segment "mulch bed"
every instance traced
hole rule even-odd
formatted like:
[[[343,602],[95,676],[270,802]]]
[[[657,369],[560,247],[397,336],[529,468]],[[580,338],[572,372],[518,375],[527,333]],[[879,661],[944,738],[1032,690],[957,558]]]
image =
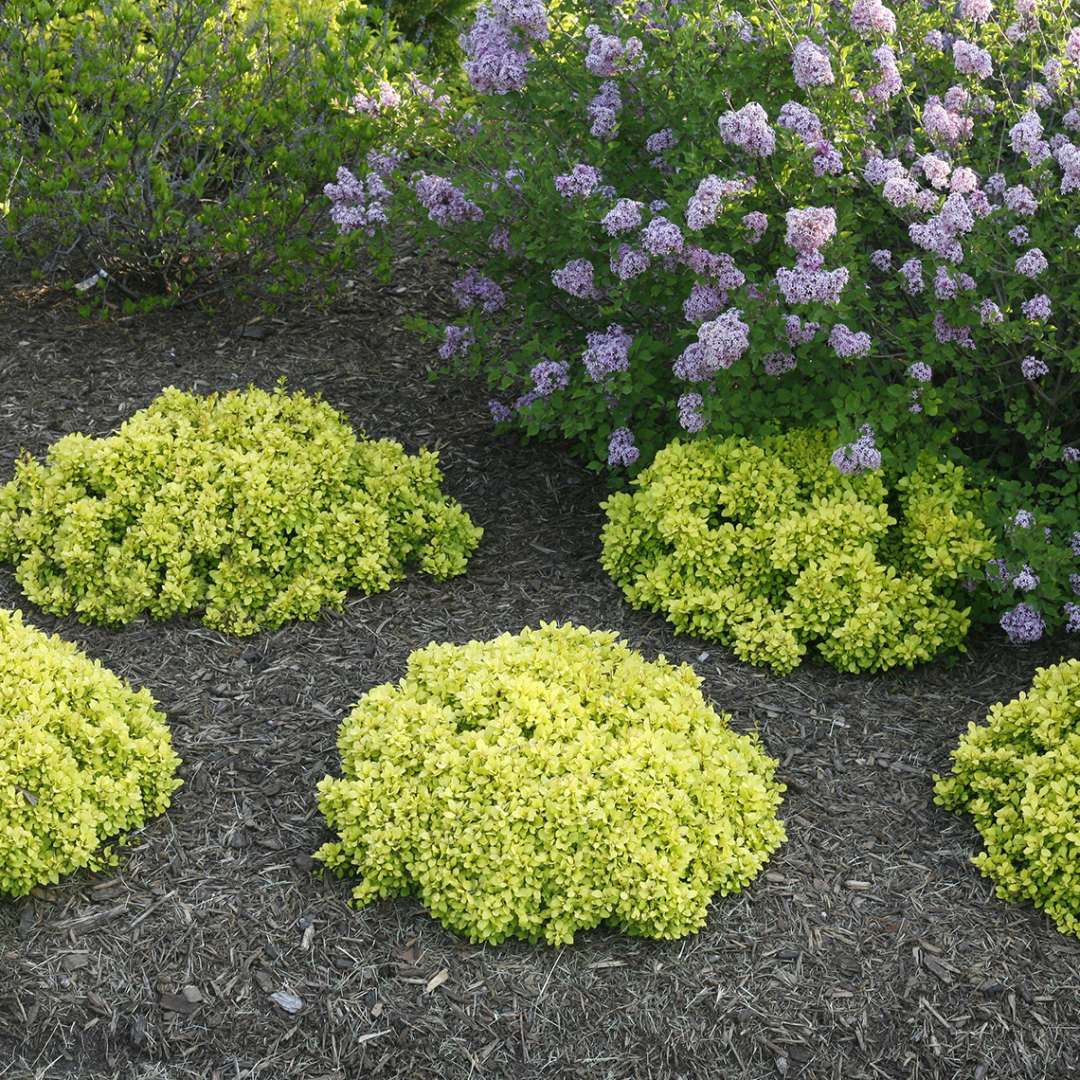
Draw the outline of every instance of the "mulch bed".
[[[629,610],[596,561],[605,483],[556,449],[492,437],[482,387],[425,378],[430,351],[401,326],[408,313],[441,307],[428,266],[405,259],[392,287],[358,280],[325,313],[299,303],[268,319],[234,304],[212,313],[186,310],[104,324],[81,321],[69,304],[28,288],[8,288],[0,302],[0,481],[21,446],[37,454],[72,429],[102,436],[169,384],[206,391],[288,378],[291,386],[321,393],[371,434],[440,449],[450,491],[487,531],[467,575],[443,585],[418,576],[380,596],[350,598],[343,614],[240,640],[182,621],[106,630],[26,611],[31,622],[69,638],[157,698],[168,713],[186,780],[170,811],[130,840],[113,874],[76,875],[19,902],[0,901],[0,1076],[225,1080],[303,1078],[688,1078],[1076,1077],[1080,1056],[1080,946],[1030,907],[1002,903],[968,861],[979,841],[970,824],[932,805],[931,778],[966,725],[1028,685],[1035,669],[1077,649],[1069,640],[1016,650],[989,634],[954,663],[858,679],[809,663],[784,680],[737,662],[725,650],[673,634],[661,619]],[[706,930],[679,942],[649,942],[593,931],[565,950],[530,945],[474,946],[444,931],[412,900],[349,908],[350,883],[314,875],[310,854],[329,836],[313,802],[316,781],[337,769],[336,727],[358,697],[373,685],[400,677],[409,652],[434,639],[464,642],[554,618],[619,630],[642,651],[693,663],[738,730],[757,729],[782,766],[788,840],[747,893],[715,901]],[[0,571],[0,605],[23,606],[9,567]]]

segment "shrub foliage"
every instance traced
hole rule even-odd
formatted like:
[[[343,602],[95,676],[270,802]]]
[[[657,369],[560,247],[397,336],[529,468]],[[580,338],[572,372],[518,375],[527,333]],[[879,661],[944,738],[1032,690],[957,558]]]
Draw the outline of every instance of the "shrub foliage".
[[[174,775],[179,763],[164,719],[146,690],[135,692],[125,682],[70,644],[24,624],[19,613],[0,609],[0,894],[23,896],[37,885],[57,882],[60,876],[83,867],[97,868],[116,859],[110,851],[98,851],[105,841],[139,827],[168,807],[172,793],[181,785]]]
[[[701,696],[700,680],[688,666],[647,661],[610,634],[568,625],[542,627],[467,645],[434,644],[411,654],[405,679],[370,690],[343,724],[339,739],[343,776],[320,782],[320,807],[340,839],[321,847],[317,857],[336,872],[362,875],[353,895],[359,904],[394,895],[416,895],[439,921],[475,941],[497,942],[511,936],[569,944],[577,931],[605,924],[642,937],[674,938],[700,928],[713,893],[726,894],[746,886],[785,837],[776,813],[784,787],[773,780],[776,762],[764,754],[755,737],[738,736]]]
[[[124,0],[102,6],[97,0],[6,0],[0,7],[0,240],[14,256],[58,274],[84,275],[89,269],[106,269],[129,300],[174,299],[217,271],[235,268],[278,289],[308,286],[321,227],[315,194],[342,155],[364,149],[365,132],[342,106],[354,86],[388,67],[395,71],[419,62],[420,50],[399,40],[377,10],[343,0]]]
[[[464,44],[466,73],[477,96],[457,102],[454,142],[393,178],[393,218],[462,264],[452,297],[459,311],[450,326],[429,326],[445,360],[482,373],[493,388],[492,416],[529,436],[571,440],[595,467],[640,468],[677,433],[760,436],[774,427],[838,426],[845,441],[869,423],[887,463],[909,469],[927,447],[979,469],[1001,496],[989,519],[1011,548],[1005,587],[990,594],[1011,625],[1030,638],[1062,624],[1080,628],[1062,563],[1080,512],[1080,258],[1080,26],[1071,0],[965,0],[961,3],[704,0],[484,0]],[[1020,508],[1037,518],[1041,543],[1013,549],[1006,525]],[[385,117],[384,137],[396,145],[417,146],[432,129]]]
[[[28,598],[47,611],[109,624],[126,623],[145,611],[155,618],[198,612],[208,626],[240,634],[276,627],[291,619],[314,619],[325,606],[340,607],[349,589],[379,592],[402,578],[411,563],[440,580],[463,572],[481,534],[458,504],[442,496],[436,454],[425,451],[411,457],[395,441],[358,439],[344,417],[325,403],[278,387],[273,393],[255,389],[205,397],[170,388],[105,439],[69,434],[51,447],[43,464],[26,455],[17,464],[14,479],[0,490],[0,559],[17,563],[16,576]]]
[[[633,605],[661,612],[680,630],[729,644],[740,658],[786,673],[798,665],[809,647],[838,669],[851,672],[909,666],[961,645],[969,627],[969,610],[961,604],[964,577],[981,568],[994,550],[987,531],[975,513],[976,500],[959,467],[928,460],[889,488],[881,471],[843,474],[829,462],[830,434],[798,430],[756,442],[736,438],[671,443],[635,480],[636,492],[613,494],[605,504],[608,518],[603,531],[603,564]]]
[[[984,725],[971,724],[952,754],[953,775],[937,779],[935,801],[948,808],[970,814],[986,848],[971,861],[995,883],[997,895],[1006,900],[1029,900],[1048,914],[1062,932],[1080,936],[1080,660],[1074,659],[1036,672],[1031,688],[1010,702],[993,705]]]

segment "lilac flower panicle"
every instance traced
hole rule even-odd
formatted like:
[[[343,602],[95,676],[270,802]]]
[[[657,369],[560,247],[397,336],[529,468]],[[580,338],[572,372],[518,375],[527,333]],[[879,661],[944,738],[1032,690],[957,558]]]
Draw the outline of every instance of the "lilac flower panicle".
[[[594,282],[594,269],[591,263],[585,259],[577,259],[552,272],[552,281],[555,286],[575,297],[583,299],[595,299],[599,294]]]
[[[1062,449],[1061,461],[1066,464],[1075,464],[1080,462],[1080,448],[1071,446],[1067,446]]]
[[[660,256],[678,254],[683,250],[684,240],[681,230],[673,222],[659,215],[649,222],[641,234],[641,243],[646,252],[654,256]]]
[[[542,360],[531,369],[530,375],[535,391],[541,396],[546,398],[558,390],[565,388],[569,383],[569,364],[563,361]]]
[[[836,211],[830,207],[808,207],[803,209],[791,209],[786,212],[785,219],[787,226],[785,241],[801,255],[809,255],[815,253],[836,235]]]
[[[1015,266],[1016,272],[1030,278],[1036,278],[1048,268],[1049,264],[1043,252],[1038,248],[1033,248],[1016,260]]]
[[[475,342],[475,337],[471,328],[451,324],[446,326],[444,340],[437,353],[442,360],[447,361],[466,352]]]
[[[797,364],[795,356],[789,352],[777,352],[768,353],[762,360],[762,367],[765,373],[772,377],[778,377],[796,368]]]
[[[634,464],[640,456],[640,452],[635,443],[633,434],[629,428],[621,427],[614,430],[609,438],[608,453],[608,465],[614,467],[628,467]]]
[[[1020,304],[1024,317],[1033,322],[1043,322],[1050,318],[1052,311],[1051,299],[1045,294],[1040,294]]]
[[[1040,578],[1032,570],[1030,566],[1024,565],[1020,571],[1013,577],[1012,582],[1013,587],[1023,592],[1031,592],[1037,589],[1040,583]]]
[[[570,173],[556,176],[554,182],[557,191],[562,197],[567,199],[588,197],[595,191],[601,181],[601,174],[595,167],[579,163],[573,167]]]
[[[782,107],[777,118],[777,125],[793,132],[803,140],[808,146],[813,146],[823,138],[822,122],[815,112],[800,103],[793,101],[788,101]]]
[[[980,80],[985,80],[993,74],[993,67],[990,55],[987,51],[963,40],[957,40],[952,45],[954,62],[957,72],[970,75]]]
[[[732,308],[713,319],[702,324],[698,329],[698,340],[687,347],[673,365],[673,371],[678,378],[694,382],[705,381],[722,369],[730,368],[749,348],[749,326],[741,320],[741,310]]]
[[[892,267],[892,252],[886,249],[879,249],[871,253],[870,262],[876,269],[883,273],[888,273]]]
[[[620,198],[601,220],[601,225],[610,236],[617,236],[636,229],[641,226],[642,216],[642,204],[634,200],[624,198]]]
[[[1033,643],[1041,639],[1045,630],[1045,624],[1040,614],[1027,604],[1023,602],[1001,616],[1000,625],[1012,643],[1017,644]]]
[[[865,332],[857,332],[850,330],[844,323],[836,323],[829,334],[828,343],[839,358],[849,358],[866,355],[870,351],[872,342],[869,334]]]
[[[929,365],[921,361],[917,361],[908,366],[907,373],[909,377],[919,382],[926,383],[930,382],[933,376],[932,369]]]
[[[875,471],[881,467],[881,455],[875,444],[875,435],[871,425],[863,425],[858,439],[834,451],[831,458],[832,465],[844,475],[857,475],[869,471]]]
[[[648,270],[650,262],[647,255],[625,243],[620,245],[616,254],[612,256],[610,263],[611,271],[622,281],[628,281],[639,276]]]
[[[670,128],[666,128],[649,136],[646,141],[645,146],[646,150],[651,154],[661,154],[674,147],[678,141],[674,132]]]
[[[851,9],[850,21],[852,28],[864,36],[876,33],[890,35],[896,32],[896,22],[894,14],[878,0],[854,0]]]
[[[752,245],[758,244],[768,229],[768,216],[760,211],[753,211],[744,215],[742,221],[749,234],[749,240]]]
[[[1045,361],[1032,355],[1024,357],[1021,363],[1021,370],[1024,378],[1029,381],[1034,381],[1047,375],[1050,371],[1049,367]]]
[[[796,44],[792,57],[792,69],[796,84],[803,89],[815,86],[832,84],[835,80],[828,53],[821,47],[808,38],[804,38]]]
[[[496,423],[503,423],[508,422],[513,419],[513,412],[508,406],[496,399],[492,399],[487,403],[492,420]]]
[[[704,429],[706,421],[702,413],[704,402],[702,395],[694,392],[689,392],[681,395],[678,400],[679,420],[680,426],[689,433],[697,433]]]
[[[755,102],[751,102],[740,109],[723,113],[718,122],[721,139],[726,143],[737,147],[752,156],[766,157],[772,154],[775,148],[775,134],[769,124],[767,115],[761,105]]]
[[[625,371],[629,365],[629,351],[634,338],[619,325],[613,323],[604,332],[589,332],[586,337],[587,347],[582,356],[582,360],[591,380],[595,382],[601,382],[616,372]]]
[[[458,307],[464,312],[478,306],[488,314],[497,311],[505,307],[505,295],[496,282],[471,268],[460,278],[453,282],[453,296]]]
[[[438,176],[420,173],[413,181],[413,190],[421,204],[428,212],[429,219],[439,225],[444,227],[465,222],[475,222],[483,219],[483,211],[448,180]]]
[[[1021,509],[1016,512],[1011,523],[1012,527],[1026,529],[1033,527],[1035,523],[1034,515],[1029,510]]]
[[[1063,606],[1063,611],[1067,620],[1065,628],[1066,632],[1071,633],[1075,633],[1080,632],[1080,606],[1076,602],[1066,601]]]

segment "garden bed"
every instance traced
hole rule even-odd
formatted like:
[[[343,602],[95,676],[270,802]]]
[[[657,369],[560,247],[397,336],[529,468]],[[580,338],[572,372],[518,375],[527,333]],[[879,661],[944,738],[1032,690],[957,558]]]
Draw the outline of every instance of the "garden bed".
[[[667,1077],[1070,1077],[1080,1054],[1080,946],[1030,907],[1003,904],[968,861],[979,841],[970,823],[932,805],[932,778],[967,725],[1029,685],[1034,669],[1077,651],[1070,639],[1017,650],[995,630],[954,663],[857,679],[810,662],[783,680],[734,660],[726,651],[674,635],[661,618],[631,611],[598,563],[604,483],[558,451],[493,437],[481,387],[425,380],[430,354],[401,324],[409,313],[440,308],[429,267],[403,261],[391,288],[356,280],[326,313],[298,305],[266,319],[235,305],[209,314],[190,309],[99,325],[79,320],[70,304],[26,287],[7,287],[0,308],[0,480],[21,446],[38,455],[69,430],[103,436],[169,384],[206,391],[288,379],[291,388],[319,392],[371,434],[440,450],[448,491],[486,532],[467,574],[444,584],[414,577],[381,596],[350,598],[343,613],[241,641],[184,620],[103,630],[25,610],[29,622],[63,635],[157,698],[168,715],[185,782],[168,813],[135,837],[112,874],[76,875],[0,910],[0,1077],[270,1078]],[[315,782],[337,768],[337,725],[365,689],[401,676],[408,653],[432,640],[463,641],[563,619],[621,631],[635,648],[695,664],[707,695],[744,731],[757,728],[789,788],[781,811],[790,838],[746,893],[714,902],[706,930],[678,942],[649,942],[593,931],[565,950],[525,944],[475,947],[445,931],[410,900],[349,909],[350,883],[313,876],[311,854],[330,835],[315,808]],[[0,605],[24,605],[10,569],[0,570]],[[272,1000],[280,990],[303,1003],[293,1014]]]

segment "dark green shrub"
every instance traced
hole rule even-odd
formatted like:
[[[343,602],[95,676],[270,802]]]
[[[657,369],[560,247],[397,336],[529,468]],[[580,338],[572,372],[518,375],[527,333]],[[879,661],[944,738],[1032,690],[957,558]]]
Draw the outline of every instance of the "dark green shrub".
[[[380,13],[340,0],[186,0],[123,0],[103,5],[95,0],[64,0],[62,4],[7,0],[0,8],[0,244],[37,267],[69,277],[104,268],[128,297],[176,296],[212,271],[235,267],[253,276],[266,273],[274,290],[303,285],[309,274],[325,212],[316,196],[341,159],[363,155],[366,130],[343,107],[353,88],[376,75],[418,62],[423,50],[401,42]]]

